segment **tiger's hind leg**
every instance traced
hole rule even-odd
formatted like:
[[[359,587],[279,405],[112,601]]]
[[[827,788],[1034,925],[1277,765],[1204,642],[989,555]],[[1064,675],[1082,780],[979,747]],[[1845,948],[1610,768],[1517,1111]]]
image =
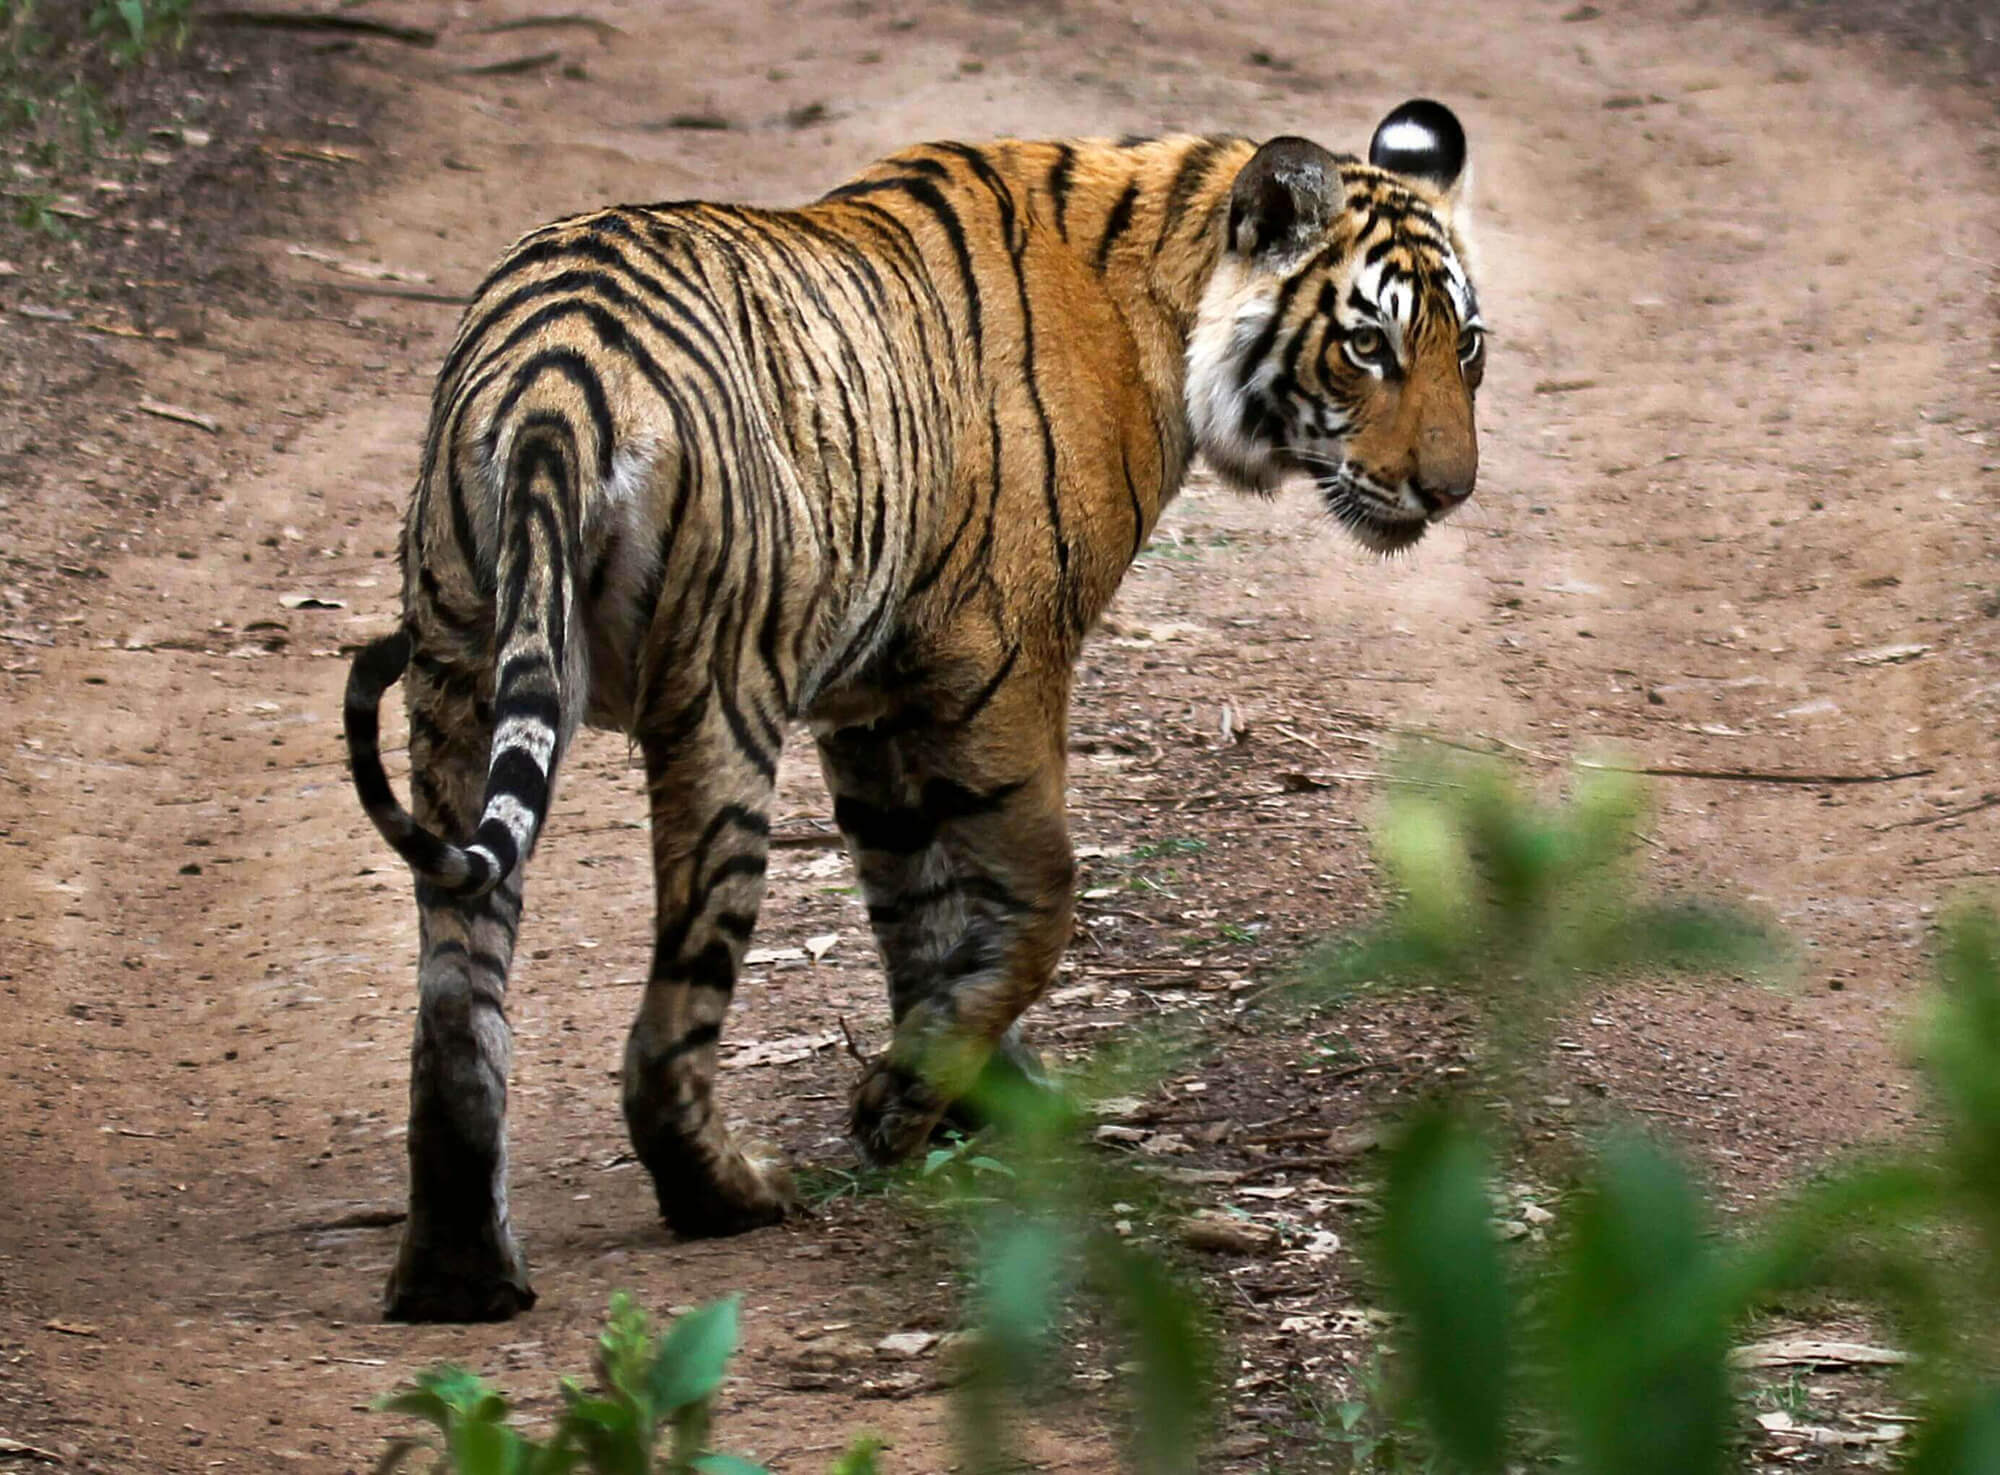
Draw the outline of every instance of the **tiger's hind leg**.
[[[640,737],[647,772],[656,888],[656,946],[643,1000],[628,1038],[624,1067],[624,1109],[634,1150],[653,1178],[662,1217],[675,1232],[692,1238],[730,1234],[778,1222],[792,1204],[788,1174],[774,1156],[748,1154],[734,1139],[716,1103],[714,1088],[721,1028],[762,897],[779,734],[771,731],[749,746],[743,712],[757,704],[710,687],[692,698],[680,718]],[[722,708],[733,707],[739,726],[725,719]]]
[[[969,720],[883,737],[868,729],[842,729],[820,737],[822,765],[836,801],[836,815],[856,862],[888,975],[896,1034],[890,1049],[871,1063],[853,1093],[851,1131],[863,1154],[879,1163],[897,1160],[917,1150],[985,1071],[1040,1082],[1041,1064],[1020,1039],[1016,1020],[1047,988],[1067,942],[1073,913],[1074,866],[1064,817],[1063,682],[1039,686],[1017,673]]]
[[[521,909],[520,867],[499,886],[476,900],[462,902],[421,881],[416,888],[420,922],[419,1009],[413,1044],[407,1147],[410,1167],[409,1213],[385,1294],[385,1314],[394,1321],[503,1321],[532,1306],[536,1298],[509,1219],[505,1124],[512,1044],[504,1001]],[[467,836],[478,822],[489,756],[491,721],[477,673],[467,668],[442,666],[419,655],[409,671],[410,752],[415,817],[436,834]]]

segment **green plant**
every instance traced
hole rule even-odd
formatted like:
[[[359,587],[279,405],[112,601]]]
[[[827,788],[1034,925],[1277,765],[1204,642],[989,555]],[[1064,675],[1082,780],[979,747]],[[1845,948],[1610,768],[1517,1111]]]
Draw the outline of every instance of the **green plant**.
[[[107,54],[117,66],[138,63],[162,47],[178,50],[186,41],[192,26],[192,0],[97,0],[86,21],[89,34],[100,39]]]
[[[27,192],[16,199],[13,214],[15,223],[21,227],[60,239],[66,238],[72,233],[52,207],[58,202],[55,196],[42,192]]]
[[[2000,1468],[2000,981],[2000,922],[1983,910],[1959,910],[1940,931],[1941,992],[1917,1051],[1943,1120],[1938,1150],[1877,1155],[1823,1175],[1740,1238],[1717,1237],[1696,1181],[1674,1154],[1636,1131],[1610,1132],[1580,1165],[1564,1232],[1542,1251],[1507,1252],[1497,1232],[1489,1134],[1466,1101],[1433,1101],[1408,1120],[1387,1158],[1377,1250],[1384,1298],[1397,1315],[1399,1398],[1444,1469],[1490,1475],[1512,1468],[1540,1441],[1579,1475],[1717,1475],[1727,1466],[1736,1425],[1728,1350],[1742,1324],[1773,1296],[1816,1285],[1879,1304],[1917,1357],[1910,1378],[1922,1414],[1906,1469],[1926,1475],[1989,1475]],[[1382,828],[1385,855],[1406,892],[1385,927],[1331,955],[1337,976],[1417,974],[1462,984],[1483,1003],[1499,1058],[1537,1046],[1540,1031],[1505,1014],[1544,1014],[1605,968],[1733,955],[1758,932],[1712,910],[1634,905],[1623,860],[1639,807],[1631,790],[1586,789],[1563,811],[1535,809],[1509,781],[1460,766],[1396,802]],[[1380,1417],[1372,1403],[1337,1411],[1347,1440]],[[1367,1443],[1365,1468],[1383,1468],[1381,1446]]]
[[[1396,896],[1385,920],[1369,931],[1328,945],[1306,960],[1297,992],[1309,999],[1341,999],[1380,985],[1437,983],[1461,992],[1479,1008],[1492,1064],[1503,1078],[1540,1060],[1555,1018],[1593,982],[1633,970],[1753,970],[1770,966],[1780,954],[1774,933],[1737,910],[1686,900],[1639,900],[1636,863],[1646,811],[1645,792],[1631,776],[1608,768],[1582,768],[1565,802],[1539,806],[1524,793],[1515,769],[1497,759],[1420,748],[1397,764],[1397,780],[1373,826],[1374,847]]]
[[[1807,1417],[1811,1408],[1809,1393],[1802,1375],[1794,1368],[1783,1383],[1774,1382],[1762,1385],[1754,1392],[1758,1403],[1797,1419]]]
[[[1128,1409],[1126,1458],[1141,1475],[1184,1475],[1195,1468],[1214,1393],[1214,1340],[1192,1282],[1139,1228],[1159,1191],[1087,1144],[1088,1099],[1115,1095],[1158,1073],[1158,1059],[1100,1060],[1095,1078],[1061,1090],[995,1071],[982,1077],[971,1098],[975,1112],[991,1125],[974,1142],[950,1150],[937,1175],[946,1186],[946,1202],[972,1237],[973,1352],[956,1400],[962,1459],[975,1475],[1018,1467],[1013,1432],[1021,1408],[1065,1366],[1071,1347],[1060,1331],[1075,1316],[1093,1310],[1113,1328]]]
[[[397,1469],[414,1456],[430,1453],[432,1470],[460,1475],[559,1475],[579,1469],[602,1475],[762,1475],[762,1466],[708,1448],[712,1406],[737,1339],[738,1299],[718,1301],[679,1318],[658,1334],[646,1313],[622,1293],[614,1297],[597,1352],[594,1391],[565,1378],[560,1386],[564,1408],[548,1438],[534,1438],[510,1424],[508,1401],[479,1378],[457,1366],[433,1368],[378,1402],[378,1409],[423,1419],[436,1429],[433,1435],[395,1438],[375,1468],[379,1475]],[[864,1435],[833,1467],[833,1475],[873,1475],[878,1442]]]

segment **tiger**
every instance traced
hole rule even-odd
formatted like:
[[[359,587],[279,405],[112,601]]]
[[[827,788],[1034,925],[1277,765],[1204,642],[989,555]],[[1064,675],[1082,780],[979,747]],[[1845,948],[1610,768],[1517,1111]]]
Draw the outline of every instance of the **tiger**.
[[[1015,1021],[1049,986],[1071,932],[1076,872],[1065,816],[1067,706],[1078,649],[1200,455],[1224,482],[1256,494],[1303,476],[1333,520],[1378,554],[1407,550],[1473,493],[1486,336],[1459,227],[1467,138],[1447,106],[1416,98],[1383,118],[1363,160],[1294,136],[928,143],[892,155],[808,204],[784,210],[695,201],[595,209],[529,231],[479,285],[441,367],[400,545],[402,619],[354,657],[343,711],[352,775],[363,810],[414,873],[420,944],[408,1131],[409,1206],[383,1303],[391,1320],[507,1319],[536,1301],[508,1208],[506,996],[527,861],[545,822],[560,762],[581,723],[625,732],[643,760],[657,907],[650,970],[623,1052],[623,1116],[667,1227],[681,1236],[725,1235],[780,1221],[796,1204],[782,1160],[731,1133],[714,1093],[720,1033],[763,896],[775,775],[789,725],[809,729],[887,977],[894,1036],[853,1085],[849,1131],[866,1158],[888,1163],[924,1144],[983,1068],[1035,1068]],[[379,705],[397,681],[406,682],[412,808],[399,803],[380,756]]]

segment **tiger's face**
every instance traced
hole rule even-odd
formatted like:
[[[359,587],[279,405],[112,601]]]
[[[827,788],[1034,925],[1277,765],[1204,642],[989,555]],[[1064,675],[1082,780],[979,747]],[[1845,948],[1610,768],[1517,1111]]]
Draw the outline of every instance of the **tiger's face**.
[[[1188,411],[1198,447],[1223,478],[1248,490],[1266,491],[1288,475],[1305,474],[1317,485],[1331,514],[1366,547],[1384,553],[1405,549],[1473,493],[1478,459],[1473,403],[1485,363],[1485,331],[1451,216],[1465,164],[1465,136],[1449,109],[1415,100],[1393,111],[1376,130],[1367,163],[1292,137],[1267,142],[1241,169],[1233,187],[1223,252],[1203,297],[1188,352]]]

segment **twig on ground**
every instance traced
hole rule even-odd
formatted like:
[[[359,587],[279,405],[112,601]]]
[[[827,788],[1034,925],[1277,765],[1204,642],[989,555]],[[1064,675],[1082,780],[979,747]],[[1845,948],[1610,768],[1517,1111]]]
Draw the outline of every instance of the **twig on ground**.
[[[1194,971],[1207,971],[1241,973],[1249,971],[1247,965],[1200,962],[1189,962],[1183,964],[1133,965],[1103,965],[1092,963],[1078,965],[1076,972],[1110,976],[1129,975],[1135,976],[1156,975],[1172,975]]]
[[[1933,825],[1968,816],[2000,805],[2000,791],[1985,793],[1978,801],[1941,813],[1879,826],[1883,830]]]
[[[1656,777],[1817,787],[1879,784],[1932,776],[1934,768],[1867,774],[1793,773],[1737,769],[1704,769],[1671,765],[1628,765],[1584,760],[1578,766],[1594,770]]]
[[[1287,1171],[1317,1171],[1323,1169],[1349,1166],[1365,1154],[1361,1151],[1311,1154],[1274,1160],[1256,1165],[1245,1170],[1239,1176],[1238,1182],[1247,1182]]]
[[[200,18],[205,24],[254,27],[266,29],[313,31],[377,37],[425,48],[435,45],[439,35],[435,30],[349,15],[317,12],[271,11],[248,9],[201,11]]]
[[[0,1457],[19,1457],[57,1464],[64,1463],[63,1456],[58,1453],[4,1436],[0,1436]]]
[[[528,16],[495,22],[473,28],[473,34],[502,34],[537,29],[574,28],[591,30],[602,43],[608,44],[613,37],[624,34],[618,26],[594,16],[572,12],[559,14]]]
[[[145,414],[194,426],[212,434],[219,434],[221,426],[219,422],[213,417],[167,403],[142,397],[136,407]]]
[[[767,845],[771,848],[838,848],[844,844],[844,838],[839,832],[825,831],[810,831],[790,834],[772,834],[767,839]]]
[[[238,1237],[243,1240],[256,1240],[294,1235],[325,1233],[347,1230],[391,1227],[403,1223],[408,1216],[405,1209],[375,1208],[357,1210],[330,1218],[262,1228]]]
[[[517,75],[541,69],[554,64],[561,59],[561,51],[546,51],[458,69],[461,75],[480,77]]]
[[[395,286],[386,284],[317,281],[309,284],[313,287],[332,290],[349,294],[455,306],[462,306],[472,301],[469,296],[421,288]]]

